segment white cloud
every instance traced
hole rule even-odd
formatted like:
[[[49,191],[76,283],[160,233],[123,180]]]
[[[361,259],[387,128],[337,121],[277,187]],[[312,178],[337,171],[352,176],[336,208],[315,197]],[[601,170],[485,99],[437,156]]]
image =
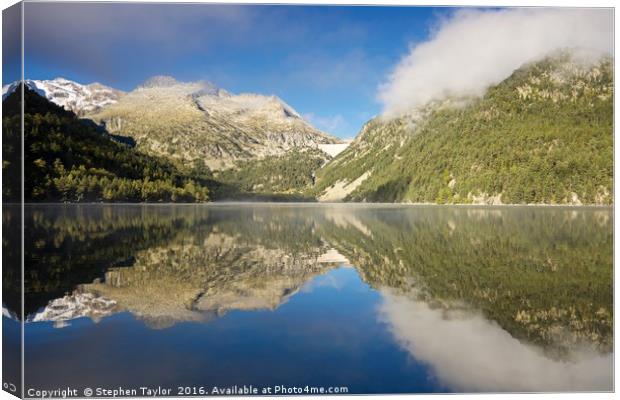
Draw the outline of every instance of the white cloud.
[[[467,10],[458,12],[441,22],[428,41],[412,46],[410,52],[397,65],[385,83],[380,86],[378,96],[384,107],[384,114],[390,116],[397,115],[433,100],[439,100],[448,96],[481,96],[489,86],[500,82],[525,63],[534,61],[557,49],[566,48],[583,48],[608,53],[613,51],[613,9],[521,8],[489,11]]]

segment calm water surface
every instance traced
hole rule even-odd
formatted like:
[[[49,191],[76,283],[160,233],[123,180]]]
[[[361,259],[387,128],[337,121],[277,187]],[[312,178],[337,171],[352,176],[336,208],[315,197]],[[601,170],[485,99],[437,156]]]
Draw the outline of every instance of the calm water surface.
[[[206,206],[30,206],[25,211],[26,314],[25,335],[26,388],[169,386],[198,386],[347,386],[350,393],[613,390],[612,210],[604,208],[499,208],[406,206],[215,204]],[[5,288],[5,327],[19,310],[18,292]],[[5,262],[13,257],[20,236],[4,235]],[[6,232],[20,220],[14,210],[4,208],[3,228]],[[20,271],[5,267],[5,279]]]

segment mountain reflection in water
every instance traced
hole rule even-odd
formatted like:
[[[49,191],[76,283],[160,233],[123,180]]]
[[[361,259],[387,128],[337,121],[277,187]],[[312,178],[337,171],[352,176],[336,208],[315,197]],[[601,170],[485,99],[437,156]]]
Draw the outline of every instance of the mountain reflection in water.
[[[26,316],[26,381],[41,383],[53,378],[43,372],[52,362],[72,364],[51,374],[55,380],[66,383],[103,381],[112,384],[138,377],[137,369],[143,368],[141,379],[163,379],[150,364],[157,355],[141,353],[142,342],[167,344],[159,366],[169,371],[176,362],[171,350],[191,350],[185,361],[194,368],[209,370],[209,355],[217,348],[231,357],[219,370],[210,372],[223,383],[228,379],[241,384],[303,383],[305,375],[316,384],[349,384],[351,392],[518,391],[612,390],[613,352],[612,211],[604,208],[549,208],[527,207],[495,208],[377,205],[217,204],[178,206],[30,206],[25,210]],[[125,340],[134,347],[131,361],[108,348],[105,362],[119,371],[90,376],[81,366],[86,360],[77,356],[60,358],[45,344],[51,341],[64,350],[83,346],[88,337],[96,337],[99,348],[109,341]],[[16,310],[18,292],[5,283],[5,316]],[[197,343],[188,336],[198,328],[205,339],[224,329],[230,337]],[[194,383],[193,373],[183,369],[169,377],[171,383]],[[19,223],[5,206],[3,226]],[[256,337],[226,341],[243,331],[256,332]],[[323,376],[306,374],[314,364],[323,365]],[[9,237],[2,246],[10,259],[14,248]],[[272,367],[267,369],[241,368],[255,363]],[[277,351],[290,356],[285,362],[272,353]],[[241,347],[254,349],[242,357],[237,352]],[[384,373],[386,377],[370,382],[371,375]],[[19,275],[9,267],[4,279]],[[323,339],[319,344],[308,338],[310,333]],[[253,348],[262,337],[262,351]],[[340,332],[331,328],[334,323],[342,327]]]

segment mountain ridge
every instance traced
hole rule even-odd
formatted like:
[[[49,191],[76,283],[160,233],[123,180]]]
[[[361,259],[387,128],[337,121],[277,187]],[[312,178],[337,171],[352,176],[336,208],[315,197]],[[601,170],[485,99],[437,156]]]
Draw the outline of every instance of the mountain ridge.
[[[277,96],[252,93],[233,94],[207,81],[183,82],[166,75],[157,75],[147,79],[132,91],[122,92],[97,83],[85,85],[63,78],[46,81],[26,80],[26,86],[58,106],[98,125],[100,130],[118,142],[127,144],[144,154],[169,160],[180,170],[190,174],[197,173],[210,180],[211,171],[238,171],[225,173],[226,178],[243,178],[236,182],[227,181],[219,188],[225,198],[244,196],[236,186],[255,188],[261,193],[246,193],[252,196],[256,194],[270,198],[280,194],[297,196],[312,181],[315,170],[330,159],[335,151],[329,146],[343,144],[340,140],[315,128],[291,106]],[[283,167],[296,175],[290,178],[280,174],[278,179],[269,182],[253,173],[254,181],[250,182],[243,177],[244,171],[252,171],[256,168],[269,174],[272,167],[281,171]],[[19,86],[17,82],[3,87],[3,100]],[[91,98],[93,94],[108,94],[94,103]],[[292,168],[283,166],[291,160],[297,165]],[[271,188],[267,192],[259,188]]]
[[[302,118],[299,113],[278,97],[248,93],[232,94],[207,82],[180,82],[170,77],[157,77],[127,94],[116,103],[86,116],[103,125],[112,133],[132,137],[136,140],[138,148],[147,153],[167,157],[178,163],[203,163],[212,170],[232,169],[237,162],[263,158],[269,156],[281,156],[293,149],[317,148],[319,144],[339,143],[340,140],[315,128]]]

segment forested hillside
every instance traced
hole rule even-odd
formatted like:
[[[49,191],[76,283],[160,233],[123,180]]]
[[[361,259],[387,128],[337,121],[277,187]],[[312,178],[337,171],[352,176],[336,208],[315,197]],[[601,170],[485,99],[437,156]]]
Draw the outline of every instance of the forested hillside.
[[[307,149],[305,150],[294,150],[284,156],[269,156],[262,159],[239,162],[235,168],[215,173],[216,180],[235,188],[243,193],[268,194],[279,194],[293,196],[302,196],[314,183],[314,174],[330,157],[319,149]]]
[[[369,122],[349,148],[318,172],[314,194],[348,201],[505,204],[611,204],[613,176],[613,60],[607,57],[592,65],[575,62],[570,51],[565,51],[519,69],[501,83],[488,89],[482,99],[451,99],[427,105],[424,109],[413,110],[407,115],[388,120],[379,117]]]

